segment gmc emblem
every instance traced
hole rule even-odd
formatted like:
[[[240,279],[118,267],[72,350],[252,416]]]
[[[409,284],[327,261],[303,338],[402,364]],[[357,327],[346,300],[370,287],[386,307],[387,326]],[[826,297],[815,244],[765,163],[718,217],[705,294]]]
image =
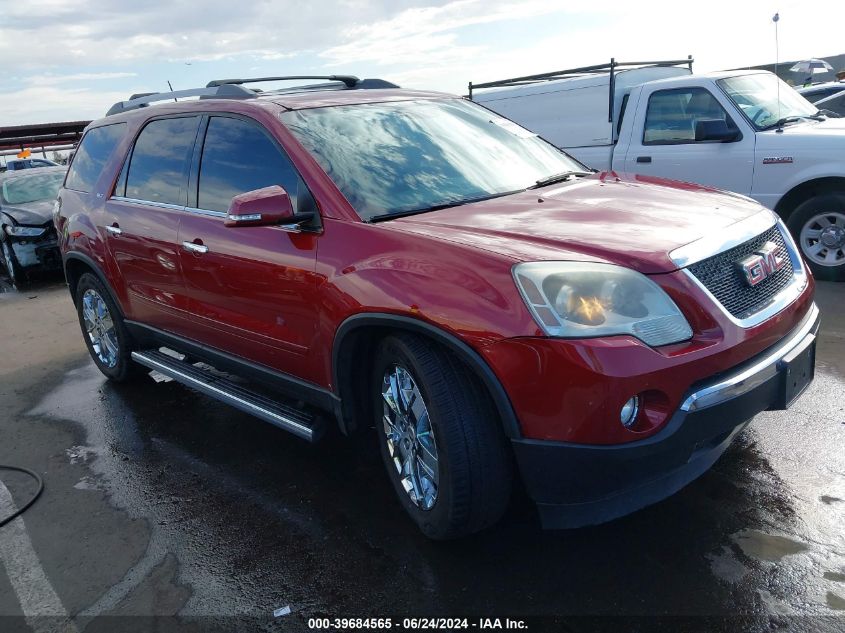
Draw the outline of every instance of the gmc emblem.
[[[750,286],[755,286],[780,269],[785,265],[785,258],[779,253],[780,247],[773,242],[769,241],[750,255],[737,262],[746,282]]]

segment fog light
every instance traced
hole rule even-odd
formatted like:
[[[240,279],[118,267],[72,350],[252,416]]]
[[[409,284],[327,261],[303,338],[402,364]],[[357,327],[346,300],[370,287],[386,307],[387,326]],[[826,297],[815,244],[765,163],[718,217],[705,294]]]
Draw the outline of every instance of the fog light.
[[[640,400],[639,396],[634,396],[625,403],[621,409],[620,414],[621,423],[627,428],[630,428],[634,426],[640,406]]]

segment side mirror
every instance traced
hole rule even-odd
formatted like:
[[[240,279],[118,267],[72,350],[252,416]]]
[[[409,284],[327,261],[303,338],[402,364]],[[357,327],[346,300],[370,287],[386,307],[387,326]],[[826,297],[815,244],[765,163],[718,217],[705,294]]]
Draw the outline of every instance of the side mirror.
[[[740,131],[736,128],[730,128],[725,119],[697,119],[695,125],[695,141],[732,142],[738,140],[741,136]]]
[[[224,225],[228,227],[253,226],[264,226],[299,223],[311,219],[313,214],[295,214],[291,201],[286,191],[280,186],[274,185],[265,188],[249,191],[233,197],[228,210],[228,216]]]

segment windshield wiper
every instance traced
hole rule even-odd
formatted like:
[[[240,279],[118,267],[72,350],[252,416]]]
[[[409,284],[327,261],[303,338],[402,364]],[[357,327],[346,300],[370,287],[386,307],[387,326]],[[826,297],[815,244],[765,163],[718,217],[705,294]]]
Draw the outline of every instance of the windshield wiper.
[[[577,171],[571,170],[552,175],[536,181],[534,185],[527,187],[527,189],[535,189],[560,182],[563,182],[572,177],[585,176],[591,175],[596,172]]]
[[[482,196],[476,198],[453,200],[426,207],[395,212],[391,212],[370,217],[366,222],[375,222],[414,215],[434,211],[445,209],[488,200],[513,194],[523,190],[518,190]]]
[[[804,118],[815,118],[819,115],[806,115],[802,116],[792,115],[780,119],[776,122],[761,128],[762,131],[783,127],[785,124],[799,121]]]

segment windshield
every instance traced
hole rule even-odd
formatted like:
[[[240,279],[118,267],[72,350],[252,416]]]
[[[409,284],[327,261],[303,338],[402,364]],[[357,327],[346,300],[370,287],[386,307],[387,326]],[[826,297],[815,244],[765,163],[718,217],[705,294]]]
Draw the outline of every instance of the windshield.
[[[720,86],[757,129],[763,129],[773,125],[782,119],[793,117],[809,117],[818,115],[818,109],[811,104],[791,87],[772,74],[751,74],[732,77],[716,81]]]
[[[7,180],[2,184],[2,197],[4,202],[8,204],[21,204],[44,200],[55,199],[64,179],[64,172],[56,173],[29,176]]]
[[[282,113],[281,118],[294,135],[315,158],[364,220],[438,207],[524,190],[538,181],[563,172],[585,170],[584,166],[525,129],[481,107],[461,99],[410,101],[318,108]]]

